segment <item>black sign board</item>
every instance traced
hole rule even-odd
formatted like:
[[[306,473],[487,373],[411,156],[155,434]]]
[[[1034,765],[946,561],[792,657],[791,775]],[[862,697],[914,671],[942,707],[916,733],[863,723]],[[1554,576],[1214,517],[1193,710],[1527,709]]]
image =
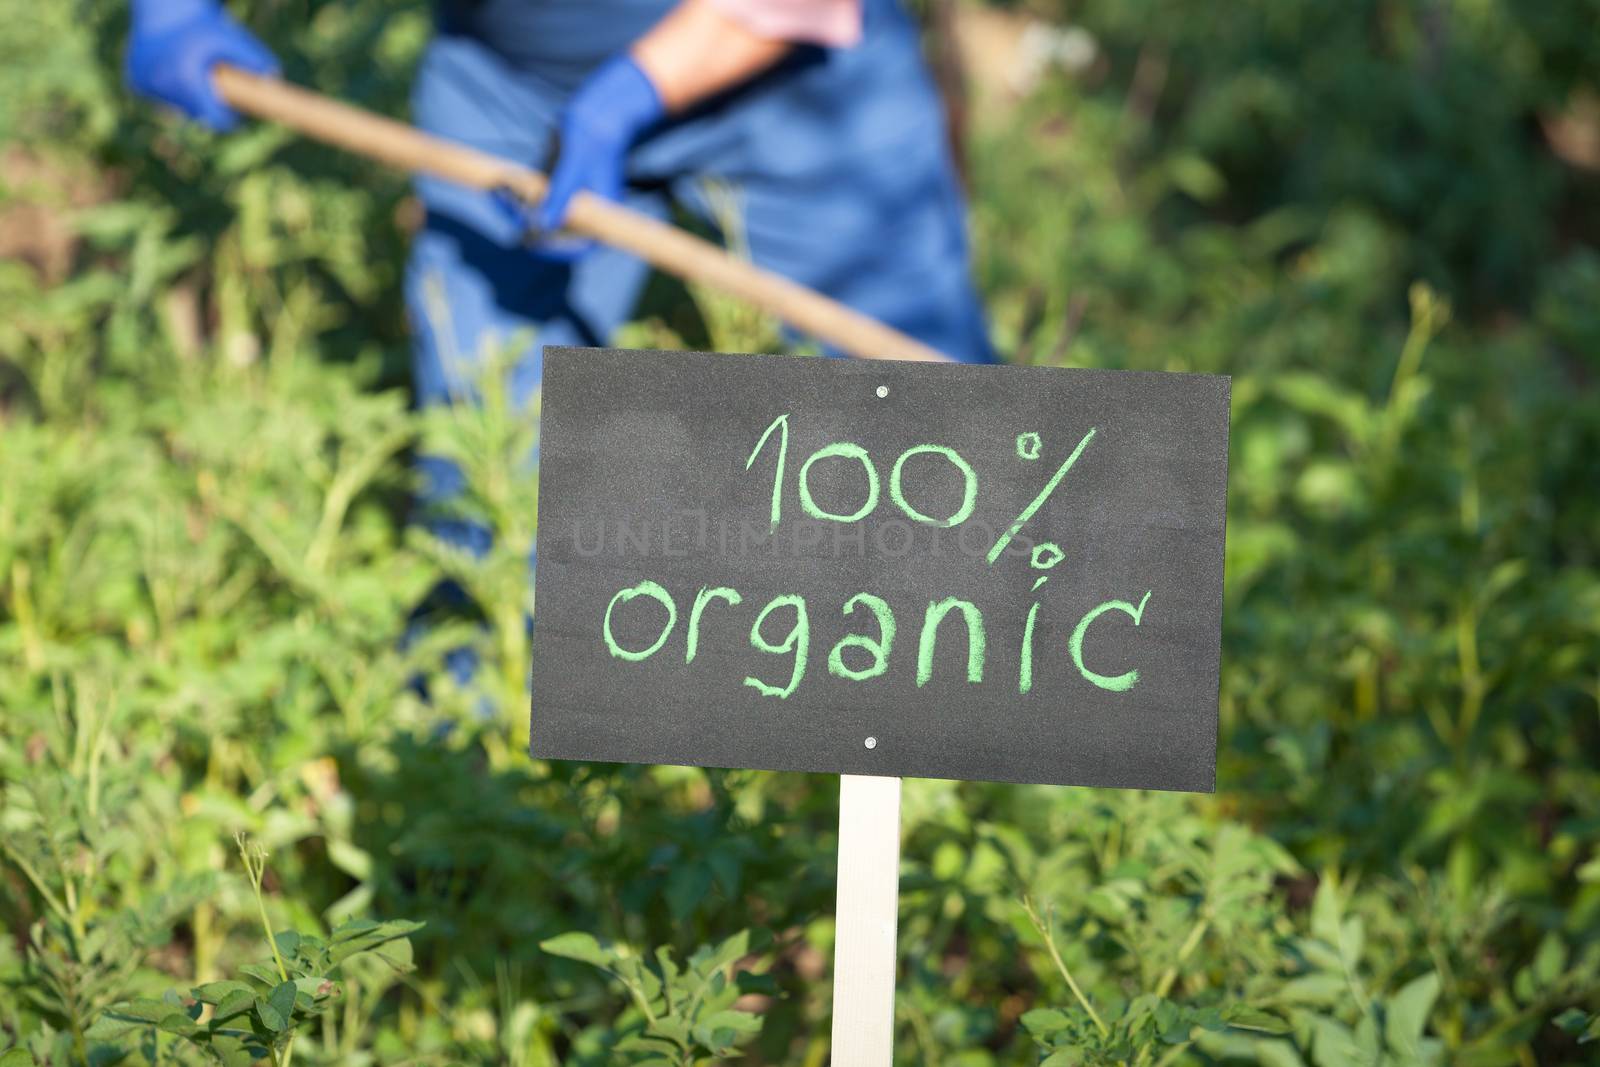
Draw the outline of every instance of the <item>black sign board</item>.
[[[1205,791],[1214,789],[1230,380],[1191,374],[864,362],[811,358],[551,348],[545,351],[532,685],[532,751],[535,757]]]

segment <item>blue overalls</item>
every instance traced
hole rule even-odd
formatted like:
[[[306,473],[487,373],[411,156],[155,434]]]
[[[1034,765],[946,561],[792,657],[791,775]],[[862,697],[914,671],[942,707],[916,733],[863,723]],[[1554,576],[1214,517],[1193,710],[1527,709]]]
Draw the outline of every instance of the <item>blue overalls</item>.
[[[964,362],[993,361],[970,275],[963,204],[948,151],[942,109],[923,62],[915,25],[895,0],[865,0],[863,41],[850,49],[798,48],[776,69],[645,134],[630,156],[628,206],[660,218],[676,203],[724,232],[732,222],[752,261],[889,323]],[[539,260],[519,245],[514,225],[484,194],[424,177],[416,185],[428,213],[408,268],[407,299],[417,339],[415,385],[423,404],[445,400],[462,379],[460,361],[476,362],[490,338],[502,342],[532,327],[539,340],[515,372],[515,396],[526,401],[540,381],[539,345],[603,344],[630,313],[646,276],[646,265],[630,255],[601,247],[572,265]],[[673,5],[672,0],[447,0],[415,81],[412,118],[425,131],[519,161],[544,166],[563,100],[593,68],[643,34]],[[711,183],[733,196],[707,199]]]
[[[966,363],[994,361],[970,275],[963,200],[950,159],[942,109],[920,52],[917,28],[896,0],[864,0],[864,40],[847,50],[798,47],[774,69],[647,132],[629,156],[627,206],[663,219],[674,204],[704,219],[754,262],[863,311]],[[602,345],[630,314],[648,271],[642,260],[602,246],[573,264],[540,259],[521,246],[515,224],[484,194],[424,176],[416,184],[427,215],[407,265],[406,298],[414,335],[414,387],[423,406],[470,395],[476,365],[499,346],[534,337],[512,372],[511,396],[526,405],[540,385],[543,345]],[[641,36],[673,5],[673,0],[442,0],[437,35],[426,50],[413,90],[413,121],[430,133],[518,161],[546,166],[562,103],[591,70]],[[485,548],[487,531],[439,517],[440,505],[460,490],[460,474],[446,461],[423,459],[424,498],[439,534],[468,548]]]

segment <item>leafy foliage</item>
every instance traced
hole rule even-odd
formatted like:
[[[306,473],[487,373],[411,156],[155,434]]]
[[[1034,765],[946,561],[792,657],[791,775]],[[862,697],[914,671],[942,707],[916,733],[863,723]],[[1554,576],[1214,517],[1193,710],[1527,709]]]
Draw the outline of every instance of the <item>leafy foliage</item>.
[[[1305,1064],[1582,1062],[1592,1056],[1600,1007],[1600,573],[1594,455],[1600,452],[1600,276],[1594,175],[1551,148],[1597,80],[1593,3],[1174,4],[1039,0],[1026,8],[1093,41],[1093,63],[1048,76],[1007,114],[980,114],[971,155],[978,270],[1003,350],[1020,362],[1230,373],[1234,386],[1219,784],[1215,797],[910,781],[904,802],[898,1058],[947,1067],[1083,1062]],[[696,1062],[740,1052],[756,1063],[825,1062],[837,803],[824,777],[528,762],[525,682],[536,424],[511,408],[492,360],[476,407],[409,411],[399,273],[414,213],[401,178],[258,125],[218,140],[127,100],[118,87],[123,5],[0,3],[0,891],[0,1063],[214,1062],[216,1053],[332,1064]],[[397,115],[430,19],[421,2],[253,0],[236,11],[273,41],[295,81]],[[624,342],[758,351],[781,344],[771,321],[658,278]],[[409,521],[416,451],[454,456],[468,474],[468,507],[496,536],[486,557],[463,555]],[[230,874],[228,840],[241,831],[273,852],[272,870]],[[447,577],[471,596],[412,625],[412,611]],[[469,685],[441,666],[465,646],[482,666]]]
[[[730,979],[731,968],[749,953],[749,931],[734,935],[716,946],[702,946],[680,968],[669,946],[656,949],[654,967],[644,957],[602,945],[589,933],[574,931],[540,943],[544,952],[597,966],[614,977],[624,986],[644,1023],[640,1031],[627,1033],[613,1048],[639,1067],[693,1067],[697,1064],[717,1062],[739,1054],[736,1045],[762,1028],[758,1016],[734,1007],[743,987],[737,979]]]
[[[395,973],[411,969],[411,947],[407,937],[422,927],[415,922],[354,920],[335,928],[327,939],[287,930],[274,933],[267,927],[272,961],[244,964],[237,969],[242,978],[209,982],[192,989],[187,999],[170,990],[161,999],[141,998],[111,1005],[85,1035],[94,1042],[110,1042],[111,1049],[128,1033],[151,1027],[150,1046],[159,1049],[159,1034],[173,1034],[227,1067],[241,1067],[268,1057],[276,1067],[290,1063],[294,1037],[346,995],[344,975],[361,976],[364,964],[381,963]],[[266,854],[240,837],[239,844],[263,918],[265,913],[260,894]]]

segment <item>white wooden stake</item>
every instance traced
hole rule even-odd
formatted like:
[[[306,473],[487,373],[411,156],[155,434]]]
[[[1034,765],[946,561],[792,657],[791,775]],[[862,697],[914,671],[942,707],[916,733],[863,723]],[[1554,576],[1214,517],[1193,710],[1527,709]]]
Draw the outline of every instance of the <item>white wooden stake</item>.
[[[832,1067],[888,1067],[892,1062],[895,978],[901,783],[899,778],[841,775],[833,1014]]]

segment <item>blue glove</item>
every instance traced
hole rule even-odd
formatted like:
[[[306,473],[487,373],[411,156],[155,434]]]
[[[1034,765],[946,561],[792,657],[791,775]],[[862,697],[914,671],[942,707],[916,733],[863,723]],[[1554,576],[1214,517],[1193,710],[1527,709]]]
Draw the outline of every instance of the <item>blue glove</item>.
[[[501,207],[513,213],[519,225],[539,235],[538,252],[548,258],[575,259],[593,246],[593,241],[549,238],[565,224],[572,197],[581,190],[615,201],[620,199],[624,184],[627,152],[641,132],[664,116],[666,109],[654,84],[630,56],[623,54],[610,59],[586,79],[569,100],[561,116],[559,151],[545,199],[534,208],[506,196],[498,197]]]
[[[211,70],[217,63],[228,63],[255,74],[277,75],[280,65],[269,49],[211,0],[134,0],[130,41],[125,62],[125,82],[135,93],[170,105],[213,130],[221,132],[232,129],[239,121],[238,115],[220,98],[211,81]]]

